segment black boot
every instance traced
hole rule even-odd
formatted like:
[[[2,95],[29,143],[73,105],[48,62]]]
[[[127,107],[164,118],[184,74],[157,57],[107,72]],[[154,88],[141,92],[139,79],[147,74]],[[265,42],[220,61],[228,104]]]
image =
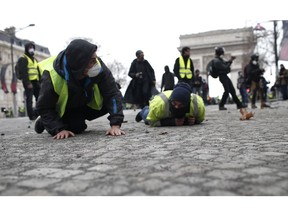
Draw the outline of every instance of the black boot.
[[[40,134],[46,129],[44,127],[41,119],[40,116],[39,116],[36,121],[35,124],[34,129],[36,133]]]
[[[135,120],[136,122],[140,122],[142,119],[141,113],[140,112],[136,115]]]

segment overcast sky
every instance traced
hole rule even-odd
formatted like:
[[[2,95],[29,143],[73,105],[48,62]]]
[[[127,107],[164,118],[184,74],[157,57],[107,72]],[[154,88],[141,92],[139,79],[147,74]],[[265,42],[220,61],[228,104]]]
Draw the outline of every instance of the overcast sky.
[[[285,7],[281,6],[285,1],[275,0],[269,2],[263,1],[201,0],[145,0],[141,1],[125,0],[91,0],[71,1],[11,0],[2,0],[0,4],[1,8],[0,15],[0,30],[12,26],[20,28],[32,23],[36,25],[20,31],[15,35],[20,38],[32,40],[38,44],[48,47],[53,56],[65,48],[70,38],[77,37],[83,37],[92,38],[94,42],[101,46],[99,53],[106,63],[115,59],[128,68],[135,57],[136,50],[140,49],[144,51],[145,57],[155,70],[157,82],[161,80],[165,65],[169,66],[172,72],[175,60],[179,55],[177,48],[180,44],[179,36],[189,34],[213,30],[238,28],[254,26],[259,22],[276,19],[282,20],[287,12],[287,2]],[[265,24],[272,27],[272,23]]]

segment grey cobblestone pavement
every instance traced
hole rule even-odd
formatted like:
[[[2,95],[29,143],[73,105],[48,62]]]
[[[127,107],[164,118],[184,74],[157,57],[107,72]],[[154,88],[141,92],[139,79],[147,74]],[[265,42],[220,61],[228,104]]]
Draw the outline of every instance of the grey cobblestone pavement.
[[[255,109],[255,117],[248,121],[239,121],[240,114],[236,109],[236,105],[228,105],[228,111],[218,111],[217,106],[208,106],[206,110],[206,119],[202,124],[194,126],[151,128],[142,123],[136,123],[134,119],[137,111],[125,110],[125,118],[127,122],[122,125],[127,135],[119,137],[104,136],[109,124],[106,116],[88,123],[88,128],[87,132],[65,140],[55,140],[46,132],[39,135],[34,132],[33,125],[28,123],[28,118],[0,119],[0,196],[44,196],[67,195],[71,196],[94,195],[124,195],[129,196],[156,195],[207,196],[211,195],[232,196],[255,195],[288,196],[288,137],[287,130],[288,102],[278,101],[271,104],[274,109]]]

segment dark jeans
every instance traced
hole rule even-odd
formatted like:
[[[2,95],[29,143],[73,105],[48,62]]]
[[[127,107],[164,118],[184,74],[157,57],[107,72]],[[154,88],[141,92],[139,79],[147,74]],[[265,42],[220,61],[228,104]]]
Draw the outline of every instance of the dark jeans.
[[[220,102],[219,107],[224,107],[225,104],[229,96],[229,92],[230,93],[233,99],[233,100],[236,104],[238,109],[242,108],[242,105],[236,94],[236,92],[232,82],[228,76],[226,75],[222,75],[220,76],[219,77],[220,81],[222,84],[224,88],[224,92],[222,98]]]
[[[24,95],[25,93],[26,103],[26,107],[28,116],[30,120],[35,120],[37,118],[38,114],[37,114],[36,110],[33,109],[33,95],[34,95],[36,102],[38,99],[40,88],[39,81],[35,80],[32,81],[31,81],[33,88],[30,89],[26,87],[28,86],[23,85],[25,90]]]
[[[283,100],[287,100],[288,99],[287,92],[287,85],[282,85],[281,84],[280,89],[282,96]]]
[[[244,105],[248,105],[249,101],[248,96],[247,90],[246,92],[246,87],[242,87],[239,89],[242,99],[242,104]]]
[[[72,109],[68,109],[66,110],[64,115],[62,118],[63,122],[68,126],[67,130],[71,131],[74,133],[82,133],[87,127],[85,120],[89,120],[90,121],[98,118],[108,113],[108,111],[104,108],[98,111],[90,108],[91,107],[86,106],[85,107]]]

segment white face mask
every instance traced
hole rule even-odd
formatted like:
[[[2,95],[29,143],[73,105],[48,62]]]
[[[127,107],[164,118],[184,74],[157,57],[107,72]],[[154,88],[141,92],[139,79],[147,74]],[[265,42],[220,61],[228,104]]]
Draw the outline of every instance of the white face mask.
[[[91,68],[89,69],[88,74],[89,77],[95,77],[99,75],[102,71],[102,67],[98,64],[96,64]]]
[[[257,61],[253,60],[252,63],[254,65],[258,64],[257,63]]]
[[[34,50],[35,49],[31,48],[27,51],[31,54],[34,54]]]

